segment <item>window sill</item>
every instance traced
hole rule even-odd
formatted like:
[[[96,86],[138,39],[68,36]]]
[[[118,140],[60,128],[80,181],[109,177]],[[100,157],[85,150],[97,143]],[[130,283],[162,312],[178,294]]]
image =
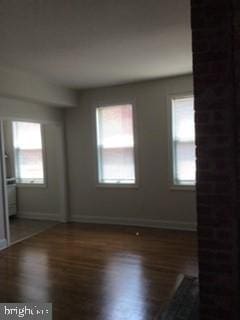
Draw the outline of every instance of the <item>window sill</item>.
[[[116,184],[108,183],[99,183],[95,186],[98,188],[115,189],[137,189],[140,187],[136,184],[122,184],[114,183]]]
[[[194,185],[172,185],[170,188],[170,190],[175,191],[196,191],[196,186]]]
[[[42,184],[26,183],[18,183],[16,184],[17,188],[40,188],[44,189],[47,188],[47,184]]]

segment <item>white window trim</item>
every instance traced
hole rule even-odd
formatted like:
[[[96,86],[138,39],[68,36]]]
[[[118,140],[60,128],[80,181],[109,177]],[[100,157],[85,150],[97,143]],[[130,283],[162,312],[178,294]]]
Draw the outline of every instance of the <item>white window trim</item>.
[[[94,139],[94,144],[95,166],[95,181],[96,188],[107,189],[139,189],[139,177],[138,144],[137,130],[136,111],[136,105],[135,101],[131,100],[125,101],[116,101],[112,102],[110,101],[99,102],[94,104],[92,109],[93,111],[93,121],[94,135],[93,133]],[[134,142],[134,157],[135,179],[135,183],[105,183],[99,182],[99,168],[97,134],[97,118],[96,116],[98,107],[111,107],[118,106],[121,105],[131,105],[132,107],[133,134]]]
[[[14,166],[14,172],[16,163],[15,165],[16,158],[14,146],[13,126],[13,122],[26,122],[40,124],[41,135],[42,147],[42,154],[43,168],[44,182],[42,183],[34,183],[28,182],[30,183],[25,183],[17,182],[17,177],[16,180],[16,184],[18,188],[47,188],[47,168],[46,163],[47,159],[46,144],[46,139],[45,128],[43,123],[34,121],[26,120],[11,120],[12,122],[12,140],[13,146]],[[16,174],[14,174],[15,176],[16,178]]]
[[[192,91],[188,91],[188,92],[181,93],[177,93],[169,94],[167,97],[167,102],[168,132],[168,137],[169,155],[168,159],[169,159],[168,164],[169,178],[169,186],[170,190],[177,191],[196,191],[196,184],[178,184],[175,182],[174,175],[175,167],[174,169],[175,163],[174,150],[173,141],[172,114],[172,100],[178,99],[182,99],[191,97],[195,97]]]

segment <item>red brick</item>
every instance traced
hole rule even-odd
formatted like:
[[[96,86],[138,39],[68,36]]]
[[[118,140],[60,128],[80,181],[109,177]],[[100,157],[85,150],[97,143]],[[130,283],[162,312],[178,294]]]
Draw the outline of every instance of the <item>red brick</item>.
[[[197,200],[199,245],[200,289],[200,320],[239,319],[236,311],[238,306],[237,299],[239,264],[235,257],[237,250],[239,256],[239,238],[235,231],[240,219],[240,100],[240,1],[234,0],[192,0],[192,24],[195,109],[197,156]]]

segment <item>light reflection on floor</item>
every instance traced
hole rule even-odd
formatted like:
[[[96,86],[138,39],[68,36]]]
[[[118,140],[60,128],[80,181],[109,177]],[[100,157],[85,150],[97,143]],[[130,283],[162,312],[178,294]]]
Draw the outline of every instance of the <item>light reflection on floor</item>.
[[[142,262],[141,257],[130,253],[128,254],[114,256],[106,265],[103,287],[104,307],[104,319],[109,320],[117,319],[118,320],[122,319],[137,320],[144,320],[146,316],[145,304],[147,295],[144,278]]]
[[[25,277],[24,282],[24,286],[20,286],[20,290],[22,291],[22,296],[26,297],[27,301],[31,301],[31,297],[34,296],[34,301],[39,301],[46,302],[50,300],[49,293],[49,288],[50,280],[48,270],[49,270],[48,261],[48,255],[46,251],[42,250],[35,250],[29,249],[25,250],[23,259],[19,260],[19,265],[22,273]],[[39,280],[41,283],[41,288],[39,288]],[[39,268],[35,266],[39,266]],[[37,299],[36,297],[37,294]]]

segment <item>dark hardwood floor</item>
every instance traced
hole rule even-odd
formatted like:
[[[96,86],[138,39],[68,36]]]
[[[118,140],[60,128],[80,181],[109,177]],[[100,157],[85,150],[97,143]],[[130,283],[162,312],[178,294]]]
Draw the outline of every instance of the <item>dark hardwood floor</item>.
[[[197,263],[196,234],[191,232],[172,231],[133,227],[107,226],[70,223],[58,225],[20,243],[16,244],[0,253],[0,302],[53,302],[54,315],[53,319],[58,320],[96,320],[156,320],[169,300],[177,283],[180,274],[197,275]]]
[[[55,221],[39,220],[28,219],[18,218],[12,217],[9,222],[10,222],[10,236],[11,242],[12,244],[24,239],[28,238],[45,230],[58,224],[59,223]]]

